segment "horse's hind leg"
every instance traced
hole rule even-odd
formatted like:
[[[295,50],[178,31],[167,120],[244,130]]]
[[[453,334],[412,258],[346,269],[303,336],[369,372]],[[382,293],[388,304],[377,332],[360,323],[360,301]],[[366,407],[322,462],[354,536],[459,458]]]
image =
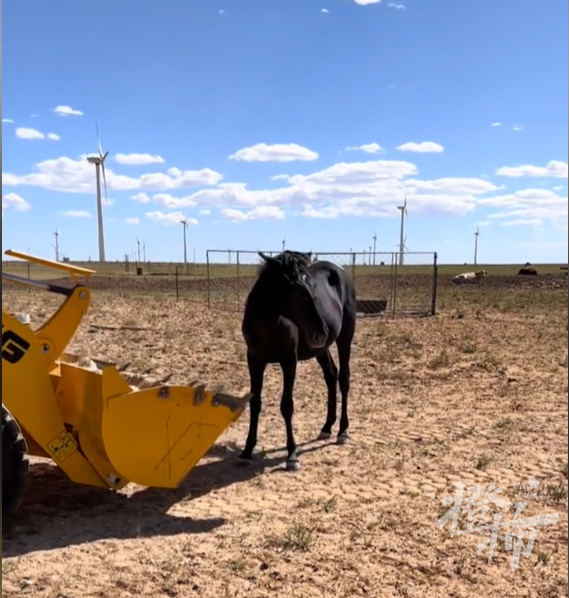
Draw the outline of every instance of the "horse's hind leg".
[[[330,438],[332,433],[332,428],[337,420],[337,397],[338,375],[338,369],[329,350],[318,356],[317,360],[323,372],[328,392],[327,414],[327,418],[318,438],[320,440],[326,440]]]
[[[341,412],[339,432],[337,440],[338,444],[346,444],[349,438],[348,427],[349,429],[348,404],[348,397],[350,389],[350,380],[351,376],[350,367],[351,349],[355,328],[355,322],[353,327],[351,326],[344,328],[336,343],[339,357],[339,373],[338,377],[341,395]]]

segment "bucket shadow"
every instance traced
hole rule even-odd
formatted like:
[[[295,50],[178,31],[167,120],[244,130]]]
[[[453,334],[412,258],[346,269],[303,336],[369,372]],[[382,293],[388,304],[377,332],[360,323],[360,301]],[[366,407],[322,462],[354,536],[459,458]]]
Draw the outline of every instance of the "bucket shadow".
[[[189,518],[167,514],[169,509],[181,501],[188,502],[204,496],[213,491],[252,479],[271,466],[272,460],[255,461],[248,467],[236,467],[235,459],[229,457],[197,466],[179,488],[174,490],[147,488],[129,496],[108,490],[73,484],[56,465],[40,463],[32,465],[25,498],[16,514],[8,521],[2,520],[2,550],[4,558],[21,556],[34,551],[61,548],[104,539],[116,539],[120,540],[184,534],[201,534],[213,531],[227,523],[223,517]]]
[[[193,518],[171,515],[167,512],[179,502],[187,503],[227,487],[249,481],[269,469],[275,472],[284,470],[286,448],[278,448],[256,454],[254,460],[245,466],[239,466],[239,450],[236,446],[214,445],[207,456],[217,460],[199,464],[178,489],[168,490],[152,488],[145,488],[129,496],[108,490],[73,484],[58,467],[49,463],[32,464],[28,486],[24,500],[17,513],[8,521],[2,521],[2,546],[3,558],[17,557],[36,551],[56,549],[104,539],[122,540],[186,534],[197,535],[211,532],[228,522],[222,517]],[[326,448],[327,443],[312,441],[299,445],[302,454]]]

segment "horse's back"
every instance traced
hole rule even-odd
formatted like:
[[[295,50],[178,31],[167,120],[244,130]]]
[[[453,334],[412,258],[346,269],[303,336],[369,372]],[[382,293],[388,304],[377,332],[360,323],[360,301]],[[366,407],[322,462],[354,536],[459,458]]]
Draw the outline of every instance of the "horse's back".
[[[311,272],[315,280],[320,296],[324,295],[323,299],[327,298],[325,297],[336,299],[342,307],[342,311],[356,311],[356,291],[353,281],[344,268],[328,261],[322,261],[311,264]]]

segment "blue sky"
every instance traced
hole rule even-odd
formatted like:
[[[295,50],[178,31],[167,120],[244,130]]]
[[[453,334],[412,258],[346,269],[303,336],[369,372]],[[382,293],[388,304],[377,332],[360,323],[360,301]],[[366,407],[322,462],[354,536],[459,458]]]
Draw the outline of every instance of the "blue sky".
[[[280,249],[283,238],[290,249],[321,251],[367,250],[376,234],[378,251],[396,251],[399,225],[397,207],[408,196],[407,246],[409,251],[438,251],[442,262],[460,263],[472,260],[475,228],[480,225],[480,262],[567,261],[568,63],[567,0],[482,0],[461,3],[454,0],[206,0],[157,2],[60,0],[56,3],[9,0],[3,3],[3,250],[13,248],[53,257],[54,230],[59,229],[62,253],[72,259],[98,258],[94,172],[84,156],[97,152],[96,120],[107,159],[108,204],[104,207],[107,260],[136,252],[136,238],[145,243],[149,260],[182,260],[182,217],[189,219],[188,244],[202,260],[206,249]]]

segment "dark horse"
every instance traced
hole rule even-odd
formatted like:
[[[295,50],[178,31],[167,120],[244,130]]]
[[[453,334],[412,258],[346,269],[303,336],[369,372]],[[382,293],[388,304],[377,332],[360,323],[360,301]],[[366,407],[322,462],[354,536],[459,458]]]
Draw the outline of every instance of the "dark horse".
[[[257,280],[247,298],[242,326],[242,331],[247,347],[247,359],[251,383],[250,424],[246,445],[241,455],[242,462],[250,462],[257,442],[258,424],[262,404],[261,397],[265,370],[269,363],[279,363],[283,373],[283,387],[281,410],[286,426],[287,448],[287,470],[295,471],[299,469],[297,448],[292,427],[293,411],[293,390],[298,362],[316,358],[323,372],[328,392],[327,418],[319,436],[321,440],[330,438],[337,418],[337,387],[339,382],[342,398],[341,416],[337,444],[345,444],[348,439],[348,395],[350,387],[350,364],[351,348],[356,326],[356,292],[351,280],[343,269],[328,261],[313,262],[312,254],[286,251],[275,257],[259,253],[263,261]],[[339,370],[334,361],[330,351],[332,343],[336,343],[339,359]]]

